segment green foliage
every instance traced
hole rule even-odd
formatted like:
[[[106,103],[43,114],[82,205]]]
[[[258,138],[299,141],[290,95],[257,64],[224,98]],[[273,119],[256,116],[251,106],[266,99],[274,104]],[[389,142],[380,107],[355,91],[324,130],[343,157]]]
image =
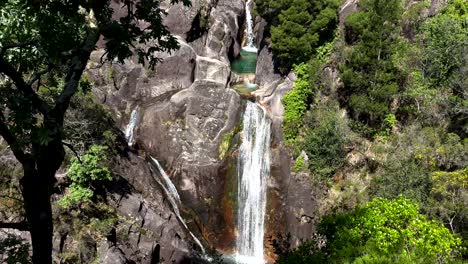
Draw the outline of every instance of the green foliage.
[[[306,126],[303,147],[309,158],[309,168],[312,173],[322,178],[326,178],[333,175],[338,168],[344,164],[346,153],[344,148],[348,141],[348,133],[345,121],[340,115],[338,105],[334,102],[323,102],[311,109],[311,113],[306,118]]]
[[[2,107],[0,122],[4,123],[15,139],[15,149],[26,151],[36,145],[38,149],[54,144],[62,139],[62,123],[63,116],[69,105],[70,98],[78,91],[76,80],[81,78],[82,73],[89,59],[89,53],[93,51],[100,36],[103,37],[107,60],[123,62],[126,58],[135,55],[141,64],[148,63],[151,68],[159,61],[155,54],[178,49],[178,42],[162,23],[163,10],[159,6],[159,1],[151,0],[128,3],[130,12],[120,19],[112,19],[114,10],[107,1],[97,5],[92,1],[86,1],[79,4],[71,4],[66,1],[44,1],[6,0],[0,2],[0,43],[2,66],[0,70],[1,77],[0,88],[0,103]],[[83,92],[89,91],[92,84],[83,77],[79,83]],[[175,0],[170,3],[190,4],[189,0]],[[143,29],[138,24],[144,21],[148,26]],[[55,107],[56,111],[50,111]],[[44,89],[48,90],[45,94]]]
[[[360,11],[350,14],[345,21],[345,38],[350,47],[344,51],[344,59],[345,63],[341,65],[342,78],[345,86],[342,92],[345,104],[350,108],[352,116],[356,121],[368,126],[379,129],[386,115],[390,112],[389,106],[400,88],[399,83],[400,76],[397,68],[393,63],[391,59],[400,41],[399,33],[400,29],[398,22],[402,14],[402,7],[401,0],[382,1],[378,0],[366,0],[359,2]]]
[[[460,139],[457,135],[450,133],[446,133],[443,129],[427,127],[422,129],[414,126],[406,129],[386,143],[377,144],[373,150],[379,157],[380,167],[375,171],[373,183],[370,189],[370,194],[375,197],[396,198],[399,194],[417,201],[423,205],[423,209],[426,209],[428,198],[433,184],[431,177],[432,172],[442,170],[454,170],[461,169],[468,164],[468,149],[465,141]]]
[[[0,239],[0,260],[2,260],[2,263],[9,264],[27,264],[32,262],[29,255],[29,251],[30,245],[24,240],[20,237],[14,235],[8,234],[4,238]]]
[[[330,217],[322,223],[323,230],[329,239],[330,258],[336,263],[366,263],[365,259],[374,258],[378,256],[386,257],[392,263],[400,263],[399,258],[423,259],[429,263],[443,263],[450,260],[459,248],[461,241],[452,235],[449,230],[442,226],[439,222],[427,220],[425,216],[418,213],[419,208],[416,202],[400,197],[394,200],[375,199],[365,205],[358,208],[352,212]]]
[[[235,135],[242,131],[242,125],[237,125],[233,130],[223,136],[222,140],[219,147],[219,159],[222,160],[226,157],[226,155],[230,149],[231,148],[233,139]]]
[[[296,160],[292,169],[295,172],[300,172],[305,170],[306,168],[305,160],[303,155],[299,155],[299,156]]]
[[[316,49],[316,53],[317,53],[315,57],[317,59],[318,63],[322,65],[328,63],[331,55],[332,53],[337,40],[336,36],[332,41],[327,42],[323,45],[319,47]]]
[[[284,137],[288,140],[293,140],[298,134],[304,116],[307,110],[309,102],[310,102],[314,92],[312,85],[314,80],[311,80],[311,72],[312,70],[310,65],[302,63],[294,67],[297,78],[294,82],[294,89],[286,94],[283,98],[282,101],[285,111],[283,125]]]
[[[468,59],[466,55],[466,48],[468,40],[468,2],[461,0],[452,0],[442,12],[436,16],[427,20],[423,25],[422,29],[423,47],[422,70],[427,81],[429,88],[438,90],[438,97],[443,98],[441,104],[450,120],[452,129],[461,135],[468,136],[468,129],[465,118],[468,113],[468,100],[466,92],[466,87],[468,87],[468,69],[466,66],[468,63]]]
[[[459,253],[461,240],[452,235],[449,230],[436,221],[429,220],[423,215],[418,212],[419,208],[417,203],[399,196],[396,200],[389,200],[380,198],[372,200],[366,204],[346,213],[328,216],[321,222],[319,231],[327,238],[318,237],[311,241],[302,244],[297,249],[280,254],[277,263],[285,264],[292,263],[298,264],[315,263],[380,263],[384,264],[397,263],[401,264],[420,263],[446,263],[452,261]]]
[[[462,78],[460,68],[467,63],[466,59],[464,55],[466,51],[466,42],[468,38],[468,2],[461,0],[454,0],[438,15],[427,20],[423,27],[423,36],[427,42],[424,48],[424,68],[426,75],[434,84],[443,88],[448,86],[451,88],[462,88],[453,86],[462,85],[456,82]]]
[[[111,170],[107,167],[108,159],[106,153],[109,147],[103,146],[93,145],[81,159],[81,163],[78,159],[74,158],[68,172],[68,176],[71,182],[64,197],[59,202],[61,206],[68,207],[79,204],[89,202],[94,195],[92,188],[93,184],[103,181],[108,181],[112,180]]]
[[[465,239],[468,238],[468,234],[466,229],[468,221],[468,210],[467,206],[468,202],[468,167],[464,168],[464,169],[451,172],[441,171],[434,172],[432,175],[433,185],[430,197],[428,210],[430,215],[443,221],[453,232],[462,233]]]
[[[110,170],[106,167],[104,167],[107,157],[105,152],[109,147],[103,146],[93,145],[83,157],[81,162],[75,159],[70,168],[68,174],[69,178],[75,183],[82,185],[90,184],[93,181],[106,180],[110,180],[112,179]]]
[[[338,18],[338,8],[341,1],[337,0],[324,0],[316,1],[295,0],[291,1],[285,1],[274,5],[282,8],[278,16],[278,24],[271,28],[271,37],[273,53],[279,58],[283,72],[287,72],[293,64],[299,64],[308,61],[315,52],[315,49],[333,38],[333,32],[336,27]]]
[[[72,206],[81,204],[82,203],[89,203],[94,195],[94,192],[90,189],[86,187],[83,187],[77,184],[73,183],[67,188],[67,190],[64,196],[59,202],[59,204],[63,207],[68,208]]]
[[[392,129],[394,129],[395,128],[398,121],[397,120],[394,114],[388,114],[383,121],[383,127],[384,127],[382,131],[376,134],[376,138],[383,141],[387,141],[389,136],[391,135]]]
[[[75,149],[81,153],[83,153],[92,145],[105,145],[109,147],[109,151],[115,151],[119,146],[119,137],[117,136],[120,132],[116,127],[109,110],[103,105],[96,101],[98,100],[93,93],[82,92],[78,92],[72,100],[70,104],[70,108],[66,115],[66,119],[64,125],[64,138],[73,145]]]

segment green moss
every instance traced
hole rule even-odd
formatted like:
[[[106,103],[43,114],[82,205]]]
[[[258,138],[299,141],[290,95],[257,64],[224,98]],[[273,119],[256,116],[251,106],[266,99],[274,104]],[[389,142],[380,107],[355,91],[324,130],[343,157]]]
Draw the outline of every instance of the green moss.
[[[229,150],[231,149],[232,141],[235,135],[239,133],[242,130],[242,126],[239,124],[230,132],[224,135],[219,146],[219,160],[224,160],[225,157]]]
[[[226,176],[225,194],[226,193],[227,194],[227,198],[232,202],[234,206],[237,206],[237,196],[238,192],[237,188],[238,182],[238,172],[237,168],[235,164],[238,164],[235,162],[230,162],[230,164],[228,168],[228,172]]]

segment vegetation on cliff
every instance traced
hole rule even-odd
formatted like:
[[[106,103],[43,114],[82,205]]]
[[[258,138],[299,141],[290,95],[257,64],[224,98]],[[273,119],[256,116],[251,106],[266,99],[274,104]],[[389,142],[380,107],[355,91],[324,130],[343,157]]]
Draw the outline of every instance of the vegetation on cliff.
[[[279,57],[279,64],[286,53],[297,77],[294,89],[283,98],[285,113],[283,129],[286,142],[295,160],[294,171],[309,173],[319,204],[316,212],[319,235],[295,250],[282,248],[281,243],[277,244],[280,255],[277,263],[445,263],[467,258],[466,246],[468,242],[466,169],[468,165],[468,133],[467,81],[468,5],[466,1],[452,0],[440,7],[437,13],[430,13],[431,1],[363,0],[358,2],[356,11],[344,17],[343,26],[338,28],[336,22],[322,25],[322,30],[336,39],[328,38],[298,50],[294,39],[288,44],[289,38],[284,34],[280,42],[275,35],[289,13],[277,9],[286,5],[285,1],[270,2],[258,0],[257,11],[272,23],[270,40],[273,54]],[[309,26],[305,19],[294,23],[302,23],[301,31]],[[391,226],[393,221],[400,221],[397,229]],[[307,15],[303,6],[301,20]],[[290,69],[286,62],[279,68]],[[319,46],[328,46],[325,53]],[[336,72],[339,78],[333,77]]]

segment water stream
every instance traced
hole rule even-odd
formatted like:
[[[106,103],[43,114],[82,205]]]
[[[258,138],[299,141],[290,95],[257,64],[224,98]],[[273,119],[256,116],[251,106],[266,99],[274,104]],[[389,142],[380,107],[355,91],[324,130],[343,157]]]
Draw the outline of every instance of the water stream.
[[[266,207],[266,194],[267,180],[270,170],[270,133],[271,121],[268,119],[264,110],[256,104],[248,101],[247,105],[243,118],[243,122],[242,143],[240,149],[238,164],[239,171],[238,190],[238,202],[239,206],[238,210],[237,223],[238,234],[236,246],[236,259],[237,263],[248,264],[259,264],[264,263],[264,247],[263,243],[264,235],[264,222]]]
[[[158,171],[162,179],[162,182],[159,178],[154,178],[163,189],[167,196],[170,204],[171,204],[173,211],[177,218],[180,222],[185,228],[191,236],[192,238],[199,247],[203,255],[207,253],[200,241],[190,230],[184,220],[181,216],[178,206],[181,202],[180,197],[178,193],[176,188],[156,158],[151,157],[150,165]]]
[[[125,130],[125,137],[127,141],[129,146],[131,146],[135,143],[134,136],[134,132],[136,127],[139,120],[139,111],[138,106],[132,110],[129,122]]]
[[[239,74],[255,73],[256,71],[257,53],[257,49],[255,45],[255,36],[253,27],[254,23],[251,11],[253,4],[253,0],[248,0],[245,5],[246,19],[244,34],[243,46],[240,52],[240,56],[234,60],[231,64],[231,70]]]
[[[253,25],[254,23],[252,15],[251,8],[253,4],[253,0],[248,0],[245,7],[246,13],[246,17],[245,38],[245,44],[243,48],[245,50],[249,52],[256,53],[257,53],[257,49],[254,43],[255,36],[254,35]]]

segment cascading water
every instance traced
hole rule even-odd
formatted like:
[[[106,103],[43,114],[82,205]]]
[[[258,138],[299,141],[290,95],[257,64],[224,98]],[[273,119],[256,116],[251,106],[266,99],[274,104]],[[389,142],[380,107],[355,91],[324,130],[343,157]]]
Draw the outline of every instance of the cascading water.
[[[151,157],[151,161],[150,165],[158,170],[159,174],[161,177],[163,182],[161,182],[159,178],[154,178],[163,189],[167,196],[170,204],[171,204],[173,211],[177,218],[189,233],[195,242],[201,249],[203,256],[206,252],[203,246],[199,240],[189,229],[183,218],[181,217],[180,212],[178,206],[181,202],[180,197],[175,186],[174,185],[167,174],[165,172],[159,162],[155,158]]]
[[[231,67],[233,71],[239,74],[251,74],[256,72],[257,50],[255,43],[255,36],[253,27],[254,23],[252,15],[251,8],[253,5],[253,0],[248,0],[245,5],[246,19],[244,34],[244,39],[242,48],[240,52],[240,56],[231,62]],[[255,84],[250,84],[250,89],[254,88],[256,87],[251,87]]]
[[[238,230],[236,259],[237,263],[248,264],[257,264],[264,263],[263,241],[264,237],[264,222],[266,207],[266,190],[267,180],[270,170],[270,132],[271,122],[267,117],[265,111],[254,103],[248,101],[247,105],[243,118],[243,122],[242,143],[240,149],[239,159],[238,202],[239,205],[237,222]]]
[[[127,141],[129,146],[132,146],[134,143],[134,131],[137,125],[139,118],[139,114],[138,107],[135,107],[131,113],[130,119],[128,124],[125,130],[125,137]]]
[[[245,37],[245,44],[243,48],[245,50],[249,52],[253,52],[255,53],[257,52],[257,48],[255,47],[254,40],[253,23],[253,19],[251,11],[251,8],[253,0],[248,0],[245,7],[246,13],[246,18]]]

